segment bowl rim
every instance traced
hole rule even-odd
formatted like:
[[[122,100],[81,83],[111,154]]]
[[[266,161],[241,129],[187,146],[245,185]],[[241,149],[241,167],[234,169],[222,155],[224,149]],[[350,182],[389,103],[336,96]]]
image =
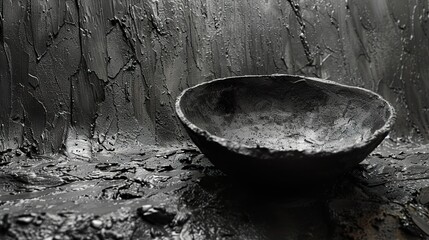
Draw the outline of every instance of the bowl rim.
[[[255,156],[255,150],[265,154],[256,154],[268,158],[278,158],[278,156],[291,155],[302,155],[303,157],[326,156],[341,153],[345,153],[364,148],[374,141],[386,135],[391,129],[396,119],[396,112],[393,106],[379,94],[364,88],[339,83],[329,80],[298,75],[284,74],[273,74],[269,75],[247,75],[227,77],[214,79],[209,81],[197,84],[182,91],[178,96],[175,103],[175,107],[176,113],[181,122],[193,132],[205,138],[205,141],[214,142],[228,149],[237,153],[249,156]],[[186,93],[201,86],[211,84],[215,82],[237,79],[241,79],[262,78],[287,77],[299,78],[347,88],[365,92],[376,97],[387,105],[390,113],[389,117],[383,126],[375,131],[371,136],[355,144],[344,147],[337,147],[327,151],[323,149],[304,149],[282,150],[264,147],[257,147],[248,145],[217,136],[197,126],[187,119],[181,108],[181,100]]]

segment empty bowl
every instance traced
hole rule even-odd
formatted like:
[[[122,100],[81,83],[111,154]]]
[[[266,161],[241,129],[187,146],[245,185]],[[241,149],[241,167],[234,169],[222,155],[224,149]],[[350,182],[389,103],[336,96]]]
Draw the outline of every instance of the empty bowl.
[[[378,94],[362,88],[344,85],[321,79],[300,76],[284,75],[265,75],[261,76],[243,76],[218,79],[196,85],[183,91],[178,97],[176,103],[176,112],[181,122],[192,140],[214,165],[231,176],[266,178],[279,180],[306,179],[331,179],[343,174],[354,167],[379,145],[389,132],[395,120],[394,108]]]

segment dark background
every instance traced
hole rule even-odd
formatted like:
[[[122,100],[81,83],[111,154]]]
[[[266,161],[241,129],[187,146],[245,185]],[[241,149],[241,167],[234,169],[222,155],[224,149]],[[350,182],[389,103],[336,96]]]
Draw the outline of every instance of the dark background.
[[[39,153],[57,152],[82,140],[93,150],[102,149],[113,150],[132,144],[164,144],[187,139],[174,114],[175,97],[185,88],[215,78],[235,75],[285,73],[320,77],[347,84],[364,87],[379,93],[396,106],[398,118],[393,137],[415,137],[420,140],[429,139],[429,38],[429,1],[350,0],[346,1],[322,0],[318,1],[254,0],[221,1],[187,0],[136,1],[128,0],[57,0],[0,0],[0,151],[29,146]]]

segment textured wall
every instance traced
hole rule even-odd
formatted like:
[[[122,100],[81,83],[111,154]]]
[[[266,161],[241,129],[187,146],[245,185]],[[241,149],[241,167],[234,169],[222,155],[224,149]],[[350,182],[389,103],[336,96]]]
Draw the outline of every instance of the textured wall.
[[[130,142],[146,144],[164,143],[183,139],[184,135],[174,116],[174,101],[179,92],[189,86],[218,77],[249,74],[289,73],[316,76],[377,91],[394,103],[399,113],[396,129],[396,136],[419,134],[426,139],[429,135],[429,0],[403,0],[399,1],[379,0],[319,0],[315,1],[303,0],[236,0],[232,1],[180,0],[0,0],[0,151],[24,146],[42,153],[56,152],[65,147],[69,150],[78,145],[87,147],[81,154],[90,154],[91,148],[112,150]]]

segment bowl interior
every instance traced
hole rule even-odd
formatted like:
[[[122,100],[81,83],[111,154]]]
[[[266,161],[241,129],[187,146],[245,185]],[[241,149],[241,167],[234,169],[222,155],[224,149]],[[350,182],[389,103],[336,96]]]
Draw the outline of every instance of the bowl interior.
[[[186,91],[181,100],[180,106],[185,116],[191,123],[213,135],[253,147],[257,146],[280,150],[327,150],[341,148],[356,144],[367,139],[387,122],[390,115],[389,107],[387,103],[371,92],[356,88],[304,78],[287,76],[248,77],[225,79],[199,85]]]

